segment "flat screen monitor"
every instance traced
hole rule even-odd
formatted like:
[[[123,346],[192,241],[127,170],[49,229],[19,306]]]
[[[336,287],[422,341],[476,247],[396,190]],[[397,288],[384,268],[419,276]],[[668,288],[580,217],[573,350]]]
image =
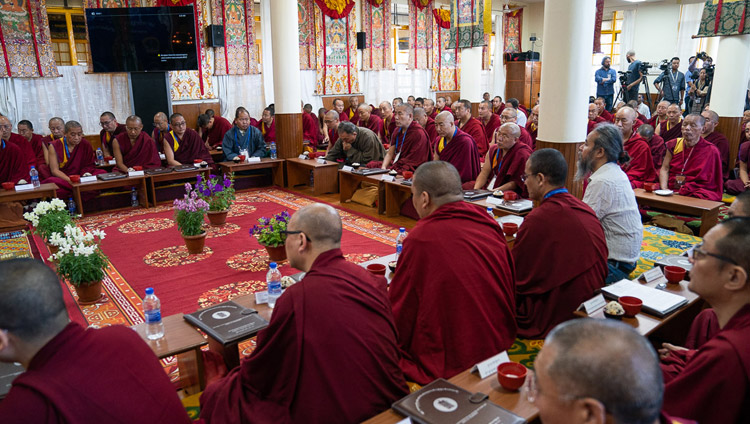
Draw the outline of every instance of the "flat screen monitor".
[[[85,9],[94,72],[127,72],[197,70],[198,66],[196,43],[196,31],[193,5],[174,7],[108,8]]]

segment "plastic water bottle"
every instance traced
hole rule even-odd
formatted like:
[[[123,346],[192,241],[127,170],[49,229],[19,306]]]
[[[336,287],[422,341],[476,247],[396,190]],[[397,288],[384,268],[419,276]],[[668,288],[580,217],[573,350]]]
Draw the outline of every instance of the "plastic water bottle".
[[[75,216],[76,214],[76,205],[72,197],[69,197],[68,206],[69,213],[71,216]]]
[[[406,238],[407,234],[404,227],[399,228],[399,233],[396,239],[396,260],[398,260],[402,251],[404,239]]]
[[[271,159],[277,159],[277,147],[275,142],[271,142],[270,149],[270,155]]]
[[[495,220],[495,217],[493,211],[493,207],[489,206],[488,205],[487,210],[486,208],[487,212],[492,219]]]
[[[31,166],[30,172],[30,176],[31,184],[32,184],[34,188],[39,188],[41,184],[40,184],[38,171],[35,168],[35,166]]]
[[[266,280],[267,282],[268,300],[268,304],[270,308],[274,308],[277,300],[281,295],[282,291],[281,286],[281,280],[282,276],[277,266],[277,262],[271,262],[269,265],[270,268],[267,274]]]
[[[103,152],[101,148],[97,148],[96,155],[97,164],[102,165],[104,164],[104,157]]]
[[[146,296],[143,300],[143,307],[146,326],[146,337],[151,340],[156,340],[164,336],[164,327],[161,316],[160,305],[160,300],[154,294],[154,288],[148,288],[145,290]]]
[[[139,204],[138,194],[134,186],[131,191],[131,206],[134,207],[139,207],[140,203]]]

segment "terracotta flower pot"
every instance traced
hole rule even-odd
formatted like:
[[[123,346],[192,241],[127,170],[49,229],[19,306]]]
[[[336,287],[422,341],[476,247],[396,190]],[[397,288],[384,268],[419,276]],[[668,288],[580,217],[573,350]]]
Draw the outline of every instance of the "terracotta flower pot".
[[[94,282],[82,283],[79,285],[74,285],[75,290],[78,296],[78,304],[89,304],[97,302],[101,299],[102,287],[102,281],[96,281]]]
[[[198,235],[192,236],[188,236],[182,235],[187,249],[190,254],[198,254],[202,253],[205,245],[205,239],[207,234],[204,230],[204,232]]]
[[[279,262],[287,259],[287,257],[284,244],[276,247],[264,246],[267,251],[269,257],[271,261]]]
[[[211,226],[223,226],[226,222],[227,215],[229,211],[225,210],[223,211],[208,211],[207,214]]]

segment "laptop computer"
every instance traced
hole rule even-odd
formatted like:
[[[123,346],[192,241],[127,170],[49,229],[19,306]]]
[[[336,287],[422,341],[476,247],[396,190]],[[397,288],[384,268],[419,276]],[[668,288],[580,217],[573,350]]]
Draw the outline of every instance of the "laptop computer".
[[[492,191],[483,189],[478,189],[476,190],[464,190],[464,200],[476,200],[481,199],[487,197],[492,194]]]
[[[126,178],[128,177],[128,175],[123,173],[117,172],[111,172],[109,173],[99,174],[98,173],[97,178],[103,181],[107,181]]]
[[[390,172],[389,170],[378,168],[360,168],[351,172],[354,174],[365,175],[365,176],[381,174]]]
[[[169,173],[173,172],[173,168],[166,168],[158,167],[160,168],[147,169],[143,171],[147,175],[152,175]]]
[[[185,165],[180,165],[173,168],[175,172],[182,172],[195,170],[200,168],[197,168],[193,165],[187,164]]]

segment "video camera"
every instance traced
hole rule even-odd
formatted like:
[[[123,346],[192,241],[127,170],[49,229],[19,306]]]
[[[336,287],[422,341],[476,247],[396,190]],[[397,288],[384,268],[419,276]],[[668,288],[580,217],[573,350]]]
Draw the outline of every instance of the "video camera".
[[[706,61],[709,57],[705,51],[696,54],[696,58],[702,60],[702,61]]]
[[[620,74],[619,79],[619,81],[622,86],[626,86],[628,83],[628,74],[631,72],[629,71],[618,71],[618,74]]]

